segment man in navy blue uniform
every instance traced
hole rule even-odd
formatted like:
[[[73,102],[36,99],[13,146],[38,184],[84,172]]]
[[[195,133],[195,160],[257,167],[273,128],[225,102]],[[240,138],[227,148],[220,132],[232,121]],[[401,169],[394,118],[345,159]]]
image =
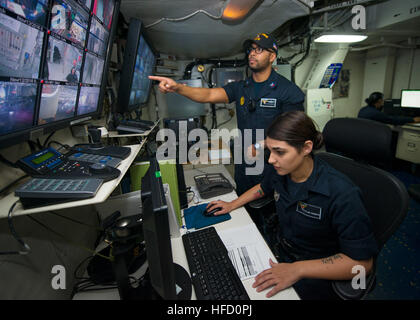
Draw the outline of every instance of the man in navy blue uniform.
[[[200,103],[229,103],[236,102],[237,125],[244,138],[244,129],[252,129],[252,145],[245,145],[243,140],[241,141],[243,150],[264,149],[264,139],[256,141],[256,129],[265,130],[278,114],[292,110],[303,110],[304,94],[296,85],[274,71],[272,65],[277,56],[278,50],[275,40],[271,35],[260,33],[254,39],[245,41],[244,45],[248,56],[249,66],[253,75],[245,80],[230,83],[222,88],[194,88],[182,85],[169,78],[150,76],[150,79],[160,81],[159,90],[164,93],[175,92]],[[240,195],[262,180],[262,174],[254,175],[246,175],[246,168],[254,166],[243,162],[235,165],[235,180],[237,187],[236,192]]]

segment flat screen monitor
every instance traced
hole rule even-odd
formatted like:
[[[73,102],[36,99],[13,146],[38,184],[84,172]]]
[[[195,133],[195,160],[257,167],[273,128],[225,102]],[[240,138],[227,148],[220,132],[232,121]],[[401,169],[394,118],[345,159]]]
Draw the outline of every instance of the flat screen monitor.
[[[48,8],[48,0],[0,0],[0,6],[28,20],[36,23],[42,26],[45,26],[47,20]]]
[[[101,115],[103,100],[106,88],[106,76],[121,0],[0,0],[0,126],[0,149],[30,139],[35,139],[48,133]]]
[[[155,157],[151,159],[149,168],[142,180],[142,185],[141,193],[143,212],[143,232],[150,275],[150,283],[155,292],[163,299],[179,299],[177,298],[189,299],[191,295],[191,285],[188,274],[183,268],[178,265],[173,263],[168,212],[168,206],[166,202],[159,165]],[[177,296],[177,285],[178,283],[182,296]]]
[[[401,107],[404,108],[419,108],[420,110],[420,89],[418,90],[402,90],[401,99]]]
[[[152,75],[156,60],[156,56],[142,29],[142,23],[136,19],[130,19],[127,41],[127,45],[124,54],[124,59],[120,83],[118,98],[118,112],[123,113],[132,111],[141,107],[148,101],[152,82],[148,77]]]
[[[51,15],[50,29],[59,35],[83,47],[85,44],[89,19],[89,13],[81,7],[78,3],[73,0],[53,0]]]
[[[222,87],[226,85],[231,82],[239,81],[244,79],[244,72],[235,68],[217,68],[216,71],[216,79],[217,87]]]

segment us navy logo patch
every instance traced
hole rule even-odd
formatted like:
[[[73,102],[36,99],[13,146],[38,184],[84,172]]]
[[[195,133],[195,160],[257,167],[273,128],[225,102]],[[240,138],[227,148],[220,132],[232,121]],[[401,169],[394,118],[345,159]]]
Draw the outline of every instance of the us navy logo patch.
[[[321,220],[322,216],[322,208],[320,207],[305,203],[301,201],[298,201],[296,210],[297,212],[306,216],[314,219]]]
[[[268,98],[261,98],[260,107],[271,108],[276,108],[276,99]]]

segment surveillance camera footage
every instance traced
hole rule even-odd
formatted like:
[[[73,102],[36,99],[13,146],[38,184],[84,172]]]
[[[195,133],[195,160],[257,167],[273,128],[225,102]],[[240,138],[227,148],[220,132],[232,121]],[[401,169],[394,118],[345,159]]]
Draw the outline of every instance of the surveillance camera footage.
[[[83,54],[82,50],[62,41],[58,40],[53,37],[50,37],[48,42],[47,61],[44,77],[50,80],[71,82],[74,83],[79,81]]]
[[[104,60],[101,59],[91,54],[87,53],[85,59],[85,61],[83,73],[83,83],[94,84],[99,85],[101,84],[102,76],[104,65]]]
[[[88,22],[89,18],[89,14],[78,5],[78,4],[71,0],[54,0],[52,8],[51,29],[56,33],[64,37],[69,40],[78,44],[84,47],[87,31]]]
[[[0,14],[0,53],[1,57],[0,62],[0,76],[9,77],[38,78],[42,49],[42,44],[44,33],[23,23],[11,18],[4,14]]]
[[[152,75],[155,62],[155,57],[149,46],[147,44],[142,36],[141,36],[138,47],[135,68],[133,76],[132,86],[130,94],[130,105],[137,104],[141,104],[146,102],[149,93],[151,82],[147,76]]]
[[[5,8],[29,20],[37,23],[45,27],[47,12],[48,0],[0,0],[0,6]]]
[[[22,83],[6,82],[0,81],[0,135],[1,135],[29,128],[33,125],[34,112],[36,100],[37,88],[37,84],[27,83]]]
[[[93,9],[92,9],[94,14],[101,20],[108,30],[112,29],[111,28],[112,22],[112,15],[114,8],[114,0],[94,0]]]
[[[87,49],[94,52],[102,56],[106,55],[105,54],[106,48],[106,44],[108,40],[109,34],[106,30],[96,19],[92,19],[90,29],[90,34]]]
[[[82,86],[80,91],[79,98],[79,102],[77,111],[77,115],[82,115],[94,112],[96,111],[98,103],[98,99],[100,90],[100,87],[94,87]]]
[[[38,124],[40,125],[55,121],[73,117],[75,112],[75,108],[77,95],[78,86],[70,86],[60,85],[44,84],[42,90],[41,102],[38,120]]]

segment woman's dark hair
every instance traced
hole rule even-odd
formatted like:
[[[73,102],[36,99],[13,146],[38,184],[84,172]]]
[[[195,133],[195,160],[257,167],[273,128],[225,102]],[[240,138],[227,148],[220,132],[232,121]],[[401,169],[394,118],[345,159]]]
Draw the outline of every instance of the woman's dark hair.
[[[383,94],[380,92],[372,92],[374,93],[370,94],[369,98],[365,99],[365,102],[370,106],[374,106],[375,103],[384,98]]]
[[[323,144],[323,138],[322,133],[318,131],[313,120],[302,111],[290,111],[282,114],[275,119],[270,125],[267,131],[267,136],[272,139],[276,140],[283,141],[294,147],[300,152],[304,145],[305,141],[309,140],[313,142],[313,151],[321,148]]]

